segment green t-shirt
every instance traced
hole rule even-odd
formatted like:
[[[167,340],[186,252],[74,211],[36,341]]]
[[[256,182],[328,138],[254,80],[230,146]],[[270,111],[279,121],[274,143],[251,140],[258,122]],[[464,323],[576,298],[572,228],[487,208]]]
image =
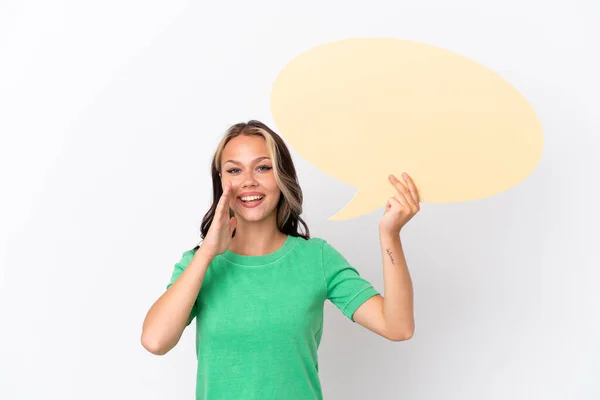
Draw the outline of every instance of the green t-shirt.
[[[188,321],[188,326],[196,316],[196,351],[198,362],[196,388],[196,400],[306,400],[323,398],[318,372],[317,352],[323,332],[323,311],[325,299],[329,299],[352,323],[355,310],[369,298],[379,293],[368,281],[364,280],[339,252],[323,239],[288,236],[283,246],[274,252],[259,256],[246,256],[228,251],[214,258],[208,269]],[[196,250],[190,250],[183,253],[181,260],[176,264],[168,287],[177,279],[193,258]]]

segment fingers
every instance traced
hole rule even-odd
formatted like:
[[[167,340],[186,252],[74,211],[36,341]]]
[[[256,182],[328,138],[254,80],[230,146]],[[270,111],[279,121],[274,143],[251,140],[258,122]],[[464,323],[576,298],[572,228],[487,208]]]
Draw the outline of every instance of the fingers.
[[[404,205],[405,208],[406,206],[399,201],[396,196],[394,196],[388,199],[388,204],[386,207],[386,212],[391,210],[393,206],[400,207],[401,209]]]
[[[393,196],[393,197],[396,201],[404,207],[404,208],[411,209],[411,205],[410,204],[403,193],[398,193]]]
[[[229,221],[229,233],[232,234],[234,229],[235,229],[237,224],[237,220],[234,215],[234,217],[230,218]]]
[[[412,179],[408,174],[404,173],[403,176],[404,180],[407,182],[409,190],[414,201],[417,205],[420,201],[418,191]]]
[[[411,179],[409,185],[412,185],[412,189],[407,188],[407,186],[397,179],[394,175],[390,175],[389,179],[392,184],[398,191],[398,195],[394,196],[401,204],[412,210],[415,210],[419,208],[418,203],[418,193],[416,198],[414,197],[413,190],[416,194],[416,188]],[[406,173],[405,181],[409,182],[408,181],[409,177]]]
[[[223,192],[218,202],[215,212],[215,216],[218,216],[222,218],[227,219],[225,214],[229,212],[229,201],[231,189],[229,181],[223,185]]]
[[[398,194],[394,196],[398,202],[405,206],[409,208],[413,207],[410,202],[412,198],[406,186],[401,182],[393,175],[390,175],[389,178],[392,185],[398,190]]]

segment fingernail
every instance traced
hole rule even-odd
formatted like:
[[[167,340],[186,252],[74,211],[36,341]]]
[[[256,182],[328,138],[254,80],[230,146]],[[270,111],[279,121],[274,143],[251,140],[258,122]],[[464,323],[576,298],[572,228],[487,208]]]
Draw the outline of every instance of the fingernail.
[[[392,174],[391,174],[387,177],[391,180],[395,179],[394,175]]]

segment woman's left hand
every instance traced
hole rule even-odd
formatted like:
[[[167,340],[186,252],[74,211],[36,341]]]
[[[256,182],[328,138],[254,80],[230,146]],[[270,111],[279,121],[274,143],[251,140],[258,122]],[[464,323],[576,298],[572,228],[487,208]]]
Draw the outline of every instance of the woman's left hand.
[[[407,186],[392,175],[388,176],[389,181],[397,189],[397,194],[387,200],[384,214],[379,224],[380,233],[398,235],[403,226],[420,210],[419,201],[419,197],[416,186],[408,174],[404,173],[402,178],[407,182]]]

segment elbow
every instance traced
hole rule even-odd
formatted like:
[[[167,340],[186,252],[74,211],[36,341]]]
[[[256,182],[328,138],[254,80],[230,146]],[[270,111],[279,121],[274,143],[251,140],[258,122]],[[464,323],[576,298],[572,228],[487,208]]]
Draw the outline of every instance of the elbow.
[[[390,341],[394,342],[398,342],[410,340],[413,336],[413,333],[411,332],[402,332],[404,333],[390,335],[388,338]]]
[[[166,354],[170,350],[164,346],[158,339],[154,338],[147,334],[143,333],[141,337],[141,343],[144,348],[149,352],[155,355],[161,356]]]
[[[406,341],[411,339],[414,335],[414,326],[411,327],[406,329],[400,330],[395,331],[389,334],[387,338],[391,341],[396,342]]]

